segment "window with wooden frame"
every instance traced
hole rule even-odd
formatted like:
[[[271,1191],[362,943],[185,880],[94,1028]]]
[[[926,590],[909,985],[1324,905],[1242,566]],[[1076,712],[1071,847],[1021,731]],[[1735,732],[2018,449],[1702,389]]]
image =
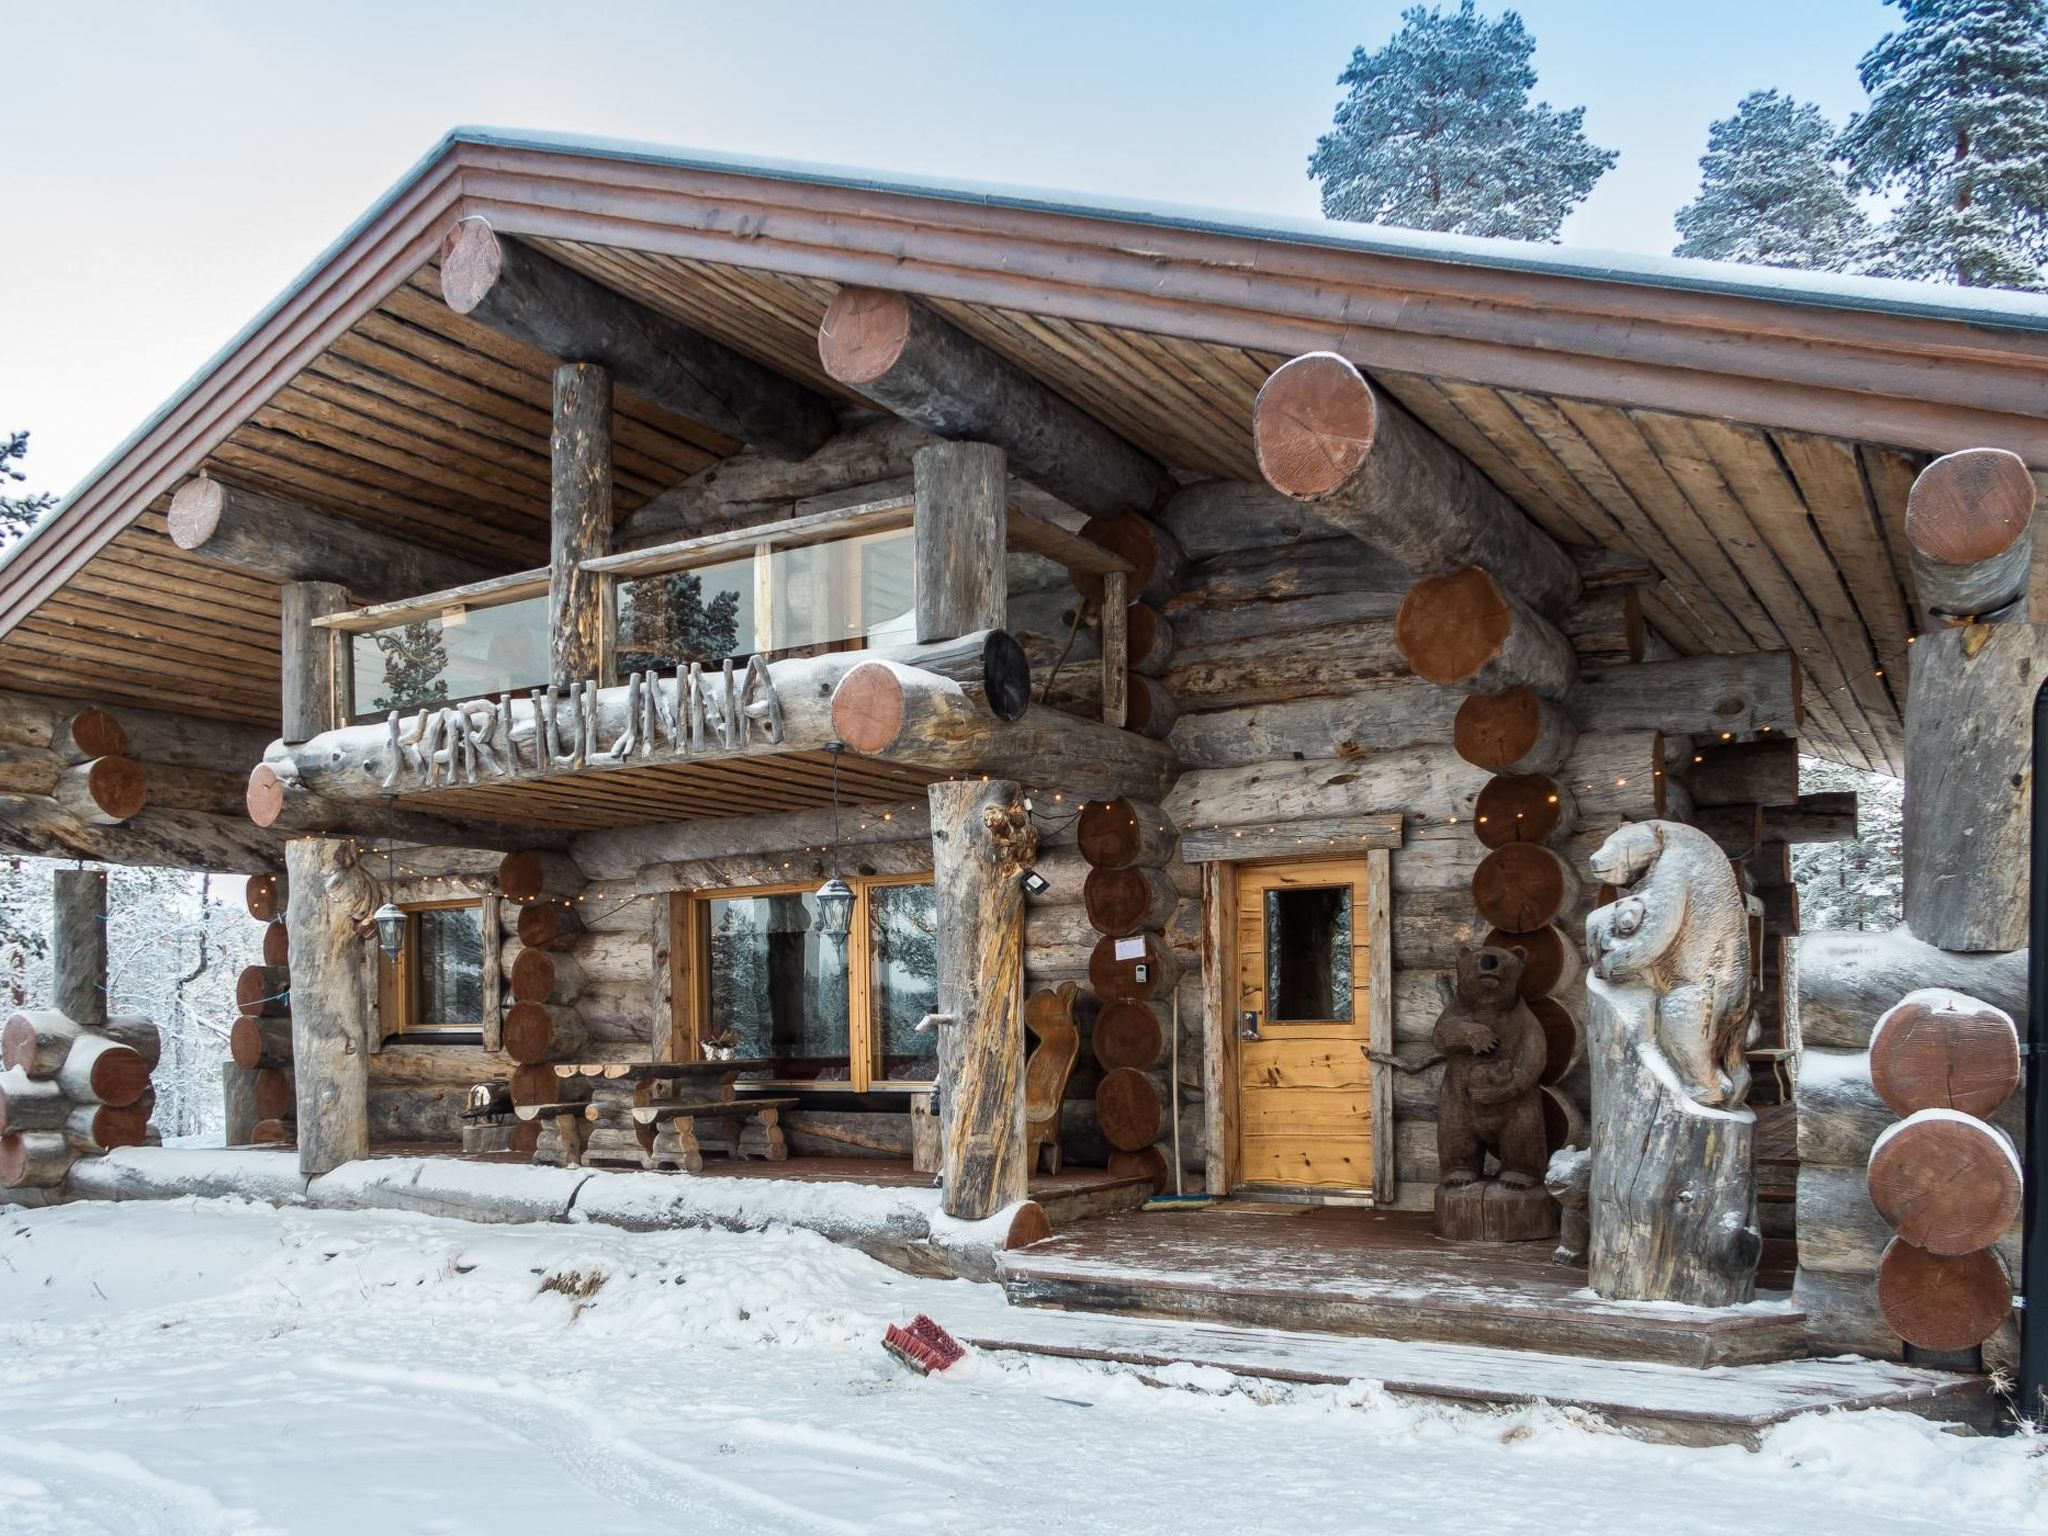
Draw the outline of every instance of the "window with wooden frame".
[[[380,1017],[384,1037],[400,1036],[410,1040],[479,1043],[491,1005],[487,992],[486,943],[497,945],[498,933],[485,931],[486,903],[473,899],[400,904],[407,917],[403,944],[395,959],[379,957]]]
[[[814,882],[689,893],[676,901],[676,1052],[683,1059],[698,1059],[706,1042],[729,1041],[742,1059],[772,1061],[774,1082],[858,1092],[926,1089],[936,1073],[936,1036],[915,1027],[936,1005],[935,898],[929,875],[846,877],[856,893],[852,929],[842,944],[819,930]]]

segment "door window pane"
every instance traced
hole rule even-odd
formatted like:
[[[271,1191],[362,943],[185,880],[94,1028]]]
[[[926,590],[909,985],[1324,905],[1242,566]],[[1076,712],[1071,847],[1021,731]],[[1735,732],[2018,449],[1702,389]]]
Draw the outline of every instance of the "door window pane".
[[[483,938],[480,907],[421,910],[415,914],[418,987],[417,1026],[424,1028],[480,1028],[483,1014],[482,979]]]
[[[849,1073],[847,945],[834,942],[818,930],[815,898],[809,893],[715,898],[709,902],[709,1004],[705,1038],[732,1032],[741,1058],[775,1060],[782,1076],[845,1080]]]
[[[936,1076],[936,1031],[917,1032],[916,1025],[937,1007],[935,891],[933,885],[869,886],[867,893],[871,936],[872,1010],[880,1059],[880,1073],[884,1080],[928,1080]]]
[[[1350,886],[1272,889],[1266,893],[1268,1012],[1273,1021],[1302,1020],[1350,1021],[1352,1017],[1352,918]]]

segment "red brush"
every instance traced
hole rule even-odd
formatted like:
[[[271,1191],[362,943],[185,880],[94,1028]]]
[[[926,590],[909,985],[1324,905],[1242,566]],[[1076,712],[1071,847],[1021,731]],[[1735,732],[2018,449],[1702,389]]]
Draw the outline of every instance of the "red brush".
[[[943,1328],[927,1316],[919,1314],[907,1330],[891,1324],[883,1341],[885,1349],[921,1376],[944,1370],[963,1358],[965,1351]]]

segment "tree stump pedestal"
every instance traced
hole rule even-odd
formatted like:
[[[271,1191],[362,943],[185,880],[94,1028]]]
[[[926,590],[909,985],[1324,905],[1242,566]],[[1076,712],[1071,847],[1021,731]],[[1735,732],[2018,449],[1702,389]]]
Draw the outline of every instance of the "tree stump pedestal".
[[[1480,1243],[1510,1243],[1553,1240],[1559,1235],[1559,1205],[1542,1185],[1513,1190],[1491,1179],[1457,1187],[1438,1186],[1435,1195],[1435,1234],[1449,1241]]]

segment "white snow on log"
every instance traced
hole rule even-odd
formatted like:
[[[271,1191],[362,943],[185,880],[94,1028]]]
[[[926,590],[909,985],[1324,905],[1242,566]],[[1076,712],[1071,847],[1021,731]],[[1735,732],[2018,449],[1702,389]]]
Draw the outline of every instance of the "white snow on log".
[[[240,1198],[276,1204],[303,1204],[308,1182],[289,1151],[244,1149],[203,1150],[144,1146],[117,1150],[73,1164],[65,1185],[66,1193],[78,1199],[119,1200],[175,1199],[190,1196],[205,1198]]]
[[[2017,1026],[2012,1016],[1995,1005],[1955,989],[1933,987],[1918,989],[1907,994],[1880,1016],[1872,1030],[1870,1047],[1873,1052],[1878,1048],[1879,1040],[1893,1020],[1908,1010],[1918,1008],[1934,1014],[1991,1015],[2003,1020],[2017,1044],[2019,1038]]]
[[[1889,1141],[1909,1128],[1932,1121],[1947,1121],[1961,1124],[1985,1133],[2004,1153],[2017,1176],[2023,1176],[2020,1157],[2011,1139],[2004,1130],[1979,1117],[1951,1109],[1935,1107],[1920,1110],[1886,1128],[1877,1136],[1870,1155],[1873,1161]]]

